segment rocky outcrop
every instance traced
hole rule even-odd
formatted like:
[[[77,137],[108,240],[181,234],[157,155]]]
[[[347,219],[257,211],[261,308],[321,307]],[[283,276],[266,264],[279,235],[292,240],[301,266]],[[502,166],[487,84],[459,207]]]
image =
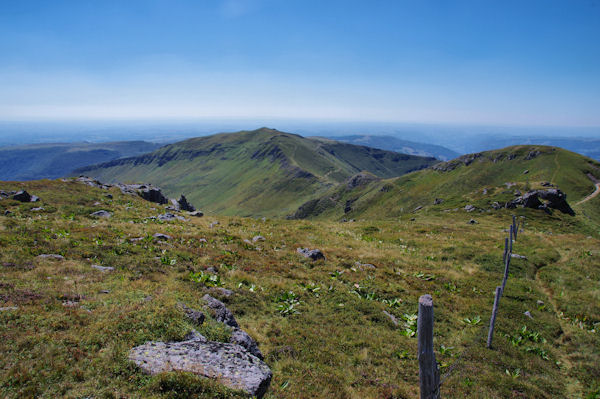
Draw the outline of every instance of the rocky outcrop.
[[[515,208],[518,206],[534,209],[542,209],[549,213],[552,208],[560,211],[563,213],[571,215],[575,215],[575,213],[566,200],[566,194],[560,190],[552,188],[554,189],[540,190],[536,190],[530,191],[506,203],[505,208]]]
[[[185,196],[182,194],[180,198],[177,202],[179,206],[179,209],[183,211],[193,212],[197,210],[196,209],[193,205],[189,203]]]
[[[272,372],[264,362],[240,345],[232,343],[225,343],[209,341],[201,335],[196,333],[188,340],[180,342],[150,342],[132,349],[129,354],[129,359],[146,372],[152,374],[174,371],[191,372],[198,375],[213,379],[230,388],[243,390],[253,397],[262,398],[268,389],[272,376]]]
[[[29,194],[26,190],[14,191],[8,191],[8,192],[0,190],[0,199],[10,199],[15,200],[21,202],[35,202],[39,201],[39,197]]]
[[[209,309],[213,312],[213,316],[216,321],[223,323],[228,326],[235,328],[239,328],[239,325],[236,320],[232,312],[220,301],[207,294],[202,298],[206,303]]]
[[[361,172],[349,178],[346,184],[349,189],[352,189],[357,187],[364,186],[374,181],[382,180],[374,175],[370,173],[366,172]]]

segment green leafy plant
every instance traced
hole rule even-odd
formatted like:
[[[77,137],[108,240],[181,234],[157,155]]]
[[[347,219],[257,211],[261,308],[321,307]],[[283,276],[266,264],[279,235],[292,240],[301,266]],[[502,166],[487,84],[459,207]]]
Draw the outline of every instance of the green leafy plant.
[[[196,273],[190,272],[188,276],[188,280],[194,282],[203,284],[208,287],[220,287],[224,285],[219,275],[217,274],[206,273],[202,271]]]
[[[469,318],[467,317],[463,319],[463,322],[472,326],[476,326],[480,324],[481,322],[481,316],[478,315],[471,318]]]
[[[401,316],[404,321],[404,330],[401,331],[401,334],[406,336],[409,337],[413,337],[416,335],[417,331],[417,326],[418,316],[416,313],[410,314],[406,313]]]
[[[297,294],[292,291],[288,291],[281,294],[276,298],[276,302],[278,302],[277,309],[282,316],[286,316],[294,314],[298,314],[301,313],[297,310],[297,306],[301,304]]]

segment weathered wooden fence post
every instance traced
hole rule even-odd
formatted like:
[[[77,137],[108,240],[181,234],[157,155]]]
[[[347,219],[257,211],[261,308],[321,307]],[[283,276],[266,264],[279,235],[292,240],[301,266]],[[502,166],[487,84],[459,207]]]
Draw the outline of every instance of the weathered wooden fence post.
[[[503,257],[503,265],[505,265],[507,256],[508,256],[508,246],[509,246],[508,242],[508,238],[505,238],[505,243]]]
[[[433,327],[434,323],[433,300],[430,294],[426,294],[419,297],[418,320],[418,353],[420,386],[420,399],[440,399],[440,379],[439,370],[435,356],[433,342]]]
[[[504,274],[501,287],[501,295],[503,295],[508,277],[509,273],[509,269],[511,258],[511,256],[512,252],[509,252],[506,257],[505,261],[505,265]]]
[[[513,226],[511,225],[509,229],[509,253],[512,254],[513,238]]]
[[[513,233],[513,235],[516,242],[517,237],[518,227],[516,221],[516,217],[514,214],[512,217]]]
[[[490,321],[490,325],[488,333],[487,342],[487,348],[491,348],[492,344],[494,330],[496,317],[498,309],[500,298],[502,292],[502,288],[498,286],[495,291],[495,296],[492,313]]]

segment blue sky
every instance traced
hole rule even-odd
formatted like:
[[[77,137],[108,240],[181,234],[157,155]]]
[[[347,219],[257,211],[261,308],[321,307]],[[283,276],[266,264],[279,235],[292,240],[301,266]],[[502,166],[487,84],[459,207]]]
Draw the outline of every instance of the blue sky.
[[[600,0],[409,1],[295,0],[74,0],[0,1],[0,120],[100,119],[291,118],[295,119],[565,126],[600,126]]]

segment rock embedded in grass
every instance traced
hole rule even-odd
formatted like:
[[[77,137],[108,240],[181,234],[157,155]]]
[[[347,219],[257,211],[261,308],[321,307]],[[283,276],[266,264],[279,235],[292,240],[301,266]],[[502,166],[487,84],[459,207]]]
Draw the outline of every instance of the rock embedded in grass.
[[[95,269],[103,272],[112,271],[114,270],[114,267],[106,266],[94,265],[90,266]]]
[[[57,254],[42,254],[37,256],[38,259],[42,259],[59,260],[63,260],[65,259],[64,256]]]
[[[169,235],[161,233],[155,233],[153,236],[153,238],[163,241],[167,241],[172,239],[173,238]]]
[[[222,302],[211,296],[207,294],[202,297],[202,301],[205,301],[209,309],[213,310],[215,320],[233,328],[239,328],[239,325],[236,320],[233,314]]]
[[[190,340],[179,342],[150,342],[132,349],[129,353],[129,359],[145,371],[151,374],[174,371],[187,372],[213,379],[232,389],[240,389],[257,398],[262,398],[270,385],[272,374],[271,370],[265,363],[238,344],[208,341],[202,335],[195,333]]]
[[[105,218],[109,218],[112,217],[112,213],[109,212],[105,210],[100,210],[90,214],[90,216]]]
[[[307,248],[298,248],[297,251],[298,253],[307,258],[309,258],[314,261],[321,259],[325,260],[326,259],[324,255],[320,249],[315,249],[311,250]]]

